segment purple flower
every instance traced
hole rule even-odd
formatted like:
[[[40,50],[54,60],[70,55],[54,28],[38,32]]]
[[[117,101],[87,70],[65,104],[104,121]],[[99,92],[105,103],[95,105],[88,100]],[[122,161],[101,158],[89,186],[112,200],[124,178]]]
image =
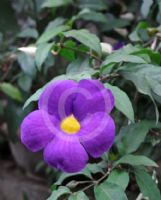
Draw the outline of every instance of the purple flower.
[[[114,45],[113,46],[113,50],[118,50],[124,47],[125,45],[125,43],[123,42],[119,42]]]
[[[44,159],[47,164],[58,169],[71,173],[72,172],[77,172],[83,169],[86,165],[88,161],[89,155],[95,158],[99,157],[111,147],[114,141],[115,129],[115,125],[113,120],[109,114],[113,108],[114,104],[114,98],[110,90],[106,89],[101,82],[94,80],[82,80],[78,83],[71,80],[60,80],[62,81],[57,81],[48,85],[40,97],[38,104],[38,109],[27,116],[22,123],[21,128],[21,141],[31,151],[35,152],[44,149]]]

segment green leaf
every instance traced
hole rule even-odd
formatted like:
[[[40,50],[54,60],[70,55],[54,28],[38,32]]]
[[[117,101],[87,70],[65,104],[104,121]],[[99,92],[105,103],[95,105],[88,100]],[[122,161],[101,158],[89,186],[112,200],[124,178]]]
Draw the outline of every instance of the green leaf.
[[[64,33],[64,36],[67,37],[72,37],[80,42],[93,50],[99,54],[97,55],[101,55],[101,49],[100,42],[99,38],[95,35],[89,32],[89,31],[85,29],[81,29],[79,30],[71,30],[67,32]]]
[[[36,29],[32,28],[26,28],[25,30],[21,31],[18,35],[18,37],[23,38],[32,38],[36,39],[38,37],[38,33]]]
[[[49,30],[60,26],[64,24],[66,20],[64,20],[66,19],[62,17],[58,17],[54,19],[55,20],[50,21],[46,27],[44,32]]]
[[[38,89],[36,92],[27,99],[23,107],[24,110],[31,102],[36,101],[38,100],[43,91],[45,87]]]
[[[119,186],[124,190],[125,190],[129,183],[129,177],[128,173],[124,171],[115,170],[114,169],[108,177],[106,181],[117,185]]]
[[[22,95],[18,88],[9,83],[3,82],[4,83],[0,83],[0,90],[13,99],[17,100],[18,101],[22,101],[23,97],[22,99]]]
[[[115,184],[107,182],[104,182],[98,186],[95,186],[94,191],[96,199],[101,200],[128,200],[126,195],[122,188],[119,186]]]
[[[114,53],[108,56],[107,57],[103,63],[102,66],[108,66],[110,64],[123,62],[138,63],[146,63],[146,61],[142,58],[138,56],[134,55],[129,55],[125,52],[118,50],[120,51],[117,51]]]
[[[148,166],[157,167],[158,165],[153,161],[145,156],[139,155],[135,155],[129,154],[124,156],[114,163],[114,167],[115,167],[120,164],[128,164],[134,166],[140,166],[138,165]]]
[[[159,96],[160,98],[161,96],[161,89],[160,91],[161,85],[161,81],[160,81],[153,77],[147,76],[144,78],[146,79],[149,86],[153,93]],[[161,98],[160,99],[161,101]]]
[[[152,49],[146,48],[143,48],[139,49],[132,53],[134,55],[143,56],[141,55],[146,55],[147,57],[147,54],[150,59],[152,64],[155,64],[160,65],[161,61],[161,54],[159,52],[151,50]]]
[[[103,10],[107,9],[107,2],[106,4],[104,0],[78,0],[78,4],[79,8],[83,8],[82,9],[84,8],[88,8],[92,10]]]
[[[105,83],[107,84],[104,84],[106,88],[107,88],[111,90],[113,95],[114,95],[115,101],[115,107],[120,111],[129,119],[133,122],[134,122],[134,111],[130,100],[126,93],[119,88],[115,86],[109,85],[111,84]]]
[[[135,29],[133,31],[129,36],[130,40],[134,42],[138,42],[144,40],[142,41],[146,40],[145,41],[149,39],[149,37],[147,33],[147,29],[149,26],[150,25],[146,22],[139,22]]]
[[[143,0],[143,2],[141,8],[142,15],[146,18],[148,15],[150,11],[150,9],[153,3],[153,0]]]
[[[161,21],[161,1],[159,0],[157,0],[158,7],[159,11],[157,15],[157,21],[160,25]]]
[[[102,162],[100,163],[92,163],[94,164],[88,163],[85,169],[83,170],[87,172],[87,171],[91,174],[101,173],[99,172],[103,173],[103,168],[105,168],[105,166],[107,163]]]
[[[34,77],[36,74],[36,68],[35,64],[34,59],[33,57],[24,53],[18,53],[18,63],[19,63],[21,68],[24,73],[32,77]]]
[[[101,22],[104,23],[102,22],[106,23],[107,21],[107,19],[105,15],[99,12],[88,10],[90,9],[83,9],[81,12],[80,11],[76,17],[76,19],[80,19],[78,18],[90,21],[98,22],[101,23]]]
[[[72,0],[46,0],[42,5],[41,7],[44,8],[56,7],[65,6],[73,2]]]
[[[97,73],[96,72],[96,70],[92,69],[90,66],[90,62],[89,57],[83,56],[79,56],[77,59],[70,63],[67,67],[67,77],[70,79],[78,81],[82,79],[91,79],[93,74]]]
[[[67,187],[61,186],[57,189],[58,190],[53,191],[51,195],[47,200],[56,200],[60,197],[65,194],[70,194],[71,193],[69,189]]]
[[[146,136],[148,132],[151,128],[157,128],[161,127],[160,123],[156,125],[156,122],[152,121],[143,121],[123,127],[121,129],[116,140],[116,144],[119,151],[122,155],[131,153],[137,150],[144,141]]]
[[[140,93],[148,95],[151,97],[153,97],[152,91],[160,96],[160,94],[159,90],[156,89],[156,87],[160,87],[161,81],[161,70],[160,66],[153,65],[149,64],[143,64],[139,65],[128,65],[124,67],[120,70],[119,71],[124,78],[133,82],[137,89]],[[155,84],[152,83],[152,81],[155,81]]]
[[[70,63],[67,67],[67,74],[79,73],[90,70],[91,68],[91,70],[93,69],[88,66],[90,65],[89,62],[90,62],[88,57],[78,57],[77,59]]]
[[[69,41],[64,42],[63,46],[64,46],[59,52],[60,55],[66,59],[70,61],[71,61],[75,60],[76,56],[75,54],[76,54],[75,50],[71,49],[76,47],[76,43],[71,40],[67,40]]]
[[[100,27],[103,32],[112,31],[116,29],[114,28],[121,28],[126,26],[129,25],[129,21],[124,19],[116,18],[114,15],[110,14],[106,14],[106,22],[100,24]]]
[[[145,171],[141,169],[137,168],[136,167],[135,171],[134,171],[137,183],[144,197],[148,197],[149,199],[150,200],[159,200],[161,199],[161,195],[159,190],[154,180],[152,180],[152,177]]]
[[[70,200],[89,200],[89,199],[84,192],[80,191],[76,193],[74,193],[67,199]]]
[[[161,102],[160,90],[158,88],[160,87],[161,83],[161,70],[160,66],[153,65],[149,64],[142,64],[140,65],[128,65],[119,70],[120,74],[126,79],[133,82],[137,89],[140,93],[148,95],[151,99],[154,105],[156,114],[156,121],[158,122],[159,117],[159,113],[155,100],[159,102]]]
[[[21,73],[23,74],[19,77],[18,82],[19,87],[24,91],[27,92],[29,91],[32,85],[32,78],[28,75]]]
[[[36,52],[36,54],[35,58],[36,64],[39,70],[41,70],[41,67],[44,62],[46,59],[48,55],[48,54],[50,51],[54,43],[40,43],[42,44],[38,45]]]
[[[51,39],[52,39],[59,34],[69,29],[69,26],[65,25],[63,25],[59,26],[53,27],[49,29],[42,34],[37,41],[37,44],[43,43],[49,41]]]

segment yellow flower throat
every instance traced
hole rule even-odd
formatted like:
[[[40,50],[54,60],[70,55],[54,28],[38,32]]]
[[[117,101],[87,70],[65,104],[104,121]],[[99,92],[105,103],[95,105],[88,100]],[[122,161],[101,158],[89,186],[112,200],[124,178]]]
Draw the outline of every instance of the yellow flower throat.
[[[80,124],[77,120],[73,115],[72,115],[68,117],[63,120],[62,119],[61,126],[62,131],[63,131],[68,134],[76,134],[80,129]]]

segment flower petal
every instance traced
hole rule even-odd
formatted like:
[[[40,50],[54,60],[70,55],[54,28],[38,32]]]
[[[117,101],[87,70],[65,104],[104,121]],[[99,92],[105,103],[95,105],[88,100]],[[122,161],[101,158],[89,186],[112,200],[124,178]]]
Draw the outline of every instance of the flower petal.
[[[57,116],[58,119],[62,119],[72,114],[73,100],[75,96],[76,93],[75,92],[76,89],[78,84],[74,81],[70,80],[60,80],[49,84],[45,90],[40,97],[39,102],[39,109],[41,109],[45,110],[50,114]]]
[[[48,144],[44,151],[44,159],[48,165],[49,164],[51,166],[69,173],[72,173],[77,172],[83,169],[85,166],[88,160],[88,156],[84,148],[80,143],[78,139],[79,138],[66,136],[64,139],[60,138],[54,138],[53,141]],[[66,138],[71,138],[69,139]]]
[[[105,113],[101,112],[99,112],[86,118],[81,124],[81,129],[79,133],[80,140],[86,150],[91,156],[95,158],[99,157],[105,152],[109,150],[109,149],[112,145],[114,141],[115,133],[115,125],[113,120],[110,116]]]
[[[26,116],[21,125],[21,140],[24,145],[30,150],[34,152],[38,151],[42,149],[53,139],[54,135],[53,130],[54,132],[54,128],[53,128],[57,122],[53,117],[54,116],[50,116],[44,111],[39,110],[32,112],[27,116]]]
[[[96,80],[81,80],[79,83],[77,92],[78,92],[75,99],[73,109],[74,115],[80,120],[84,119],[88,114],[92,114],[98,112],[105,112],[110,113],[113,108],[114,104],[114,98],[110,90],[106,89],[100,81]]]

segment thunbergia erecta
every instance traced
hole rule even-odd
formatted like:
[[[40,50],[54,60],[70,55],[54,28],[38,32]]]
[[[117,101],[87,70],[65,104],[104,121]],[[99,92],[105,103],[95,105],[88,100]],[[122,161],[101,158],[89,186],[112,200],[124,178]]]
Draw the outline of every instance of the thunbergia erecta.
[[[51,166],[69,173],[77,172],[83,169],[86,165],[90,156],[94,158],[100,157],[104,152],[108,151],[114,142],[115,130],[115,123],[109,114],[113,108],[114,104],[114,98],[110,90],[106,89],[100,81],[96,80],[83,80],[77,82],[70,80],[63,80],[54,82],[49,84],[39,98],[38,106],[38,110],[31,112],[23,121],[21,127],[21,141],[28,149],[34,152],[41,150],[43,150],[45,162]]]

